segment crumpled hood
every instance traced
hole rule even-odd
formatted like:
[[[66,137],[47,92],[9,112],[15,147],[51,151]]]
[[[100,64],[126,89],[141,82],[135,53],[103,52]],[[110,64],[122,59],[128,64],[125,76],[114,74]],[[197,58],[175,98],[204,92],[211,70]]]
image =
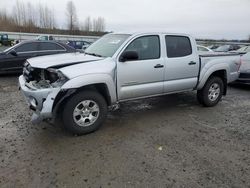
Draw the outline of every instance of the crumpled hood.
[[[32,67],[37,68],[45,69],[48,68],[59,68],[76,64],[94,61],[101,60],[104,58],[87,55],[83,53],[66,53],[64,54],[60,54],[43,56],[32,58],[31,58],[27,60]]]
[[[116,65],[115,61],[111,58],[106,58],[102,60],[89,62],[77,64],[60,68],[59,70],[67,77],[70,79],[80,76],[91,74],[105,74],[114,75],[114,72]]]

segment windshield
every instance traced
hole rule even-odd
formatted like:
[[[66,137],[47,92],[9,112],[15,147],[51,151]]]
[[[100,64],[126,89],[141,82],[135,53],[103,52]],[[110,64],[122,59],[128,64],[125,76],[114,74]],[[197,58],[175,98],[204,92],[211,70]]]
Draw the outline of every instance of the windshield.
[[[88,47],[85,51],[86,54],[96,55],[104,57],[112,57],[118,49],[125,41],[130,35],[124,34],[109,34],[107,35],[106,35],[101,38]]]
[[[18,44],[17,44],[13,46],[4,50],[3,52],[5,52],[5,53],[15,48]]]

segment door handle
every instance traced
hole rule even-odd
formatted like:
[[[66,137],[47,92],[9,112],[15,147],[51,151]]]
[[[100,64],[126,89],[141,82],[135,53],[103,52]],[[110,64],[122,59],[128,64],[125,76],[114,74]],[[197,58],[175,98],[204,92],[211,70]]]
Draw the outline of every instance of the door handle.
[[[161,64],[158,64],[153,67],[155,68],[163,68],[165,66]]]
[[[196,62],[192,61],[188,64],[191,65],[196,65]]]

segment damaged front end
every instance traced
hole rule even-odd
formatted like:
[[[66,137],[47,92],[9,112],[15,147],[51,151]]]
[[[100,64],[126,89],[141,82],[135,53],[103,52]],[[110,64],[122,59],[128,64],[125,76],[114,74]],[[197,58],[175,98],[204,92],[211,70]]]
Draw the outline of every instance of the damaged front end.
[[[32,123],[38,123],[44,120],[53,118],[53,111],[52,113],[54,101],[56,97],[60,91],[63,84],[68,81],[68,78],[65,76],[58,70],[50,68],[46,69],[42,69],[31,67],[29,63],[27,62],[24,64],[23,75],[19,77],[19,86],[21,90],[24,95],[29,106],[34,112],[32,118]]]

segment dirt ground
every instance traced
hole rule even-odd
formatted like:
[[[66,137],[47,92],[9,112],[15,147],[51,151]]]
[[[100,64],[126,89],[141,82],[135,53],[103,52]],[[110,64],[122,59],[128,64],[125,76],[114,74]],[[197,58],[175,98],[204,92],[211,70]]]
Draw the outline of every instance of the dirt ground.
[[[123,103],[118,111],[110,113],[106,122],[100,130],[90,135],[78,137],[67,134],[58,127],[43,123],[39,125],[31,125],[30,120],[31,113],[17,88],[17,78],[14,76],[0,77],[0,187],[71,187],[87,187],[100,188],[113,187],[117,188],[124,187],[148,187],[152,188],[171,187],[250,187],[250,87],[244,86],[237,86],[229,87],[228,94],[219,105],[213,108],[204,108],[197,103],[195,93],[191,92]]]

